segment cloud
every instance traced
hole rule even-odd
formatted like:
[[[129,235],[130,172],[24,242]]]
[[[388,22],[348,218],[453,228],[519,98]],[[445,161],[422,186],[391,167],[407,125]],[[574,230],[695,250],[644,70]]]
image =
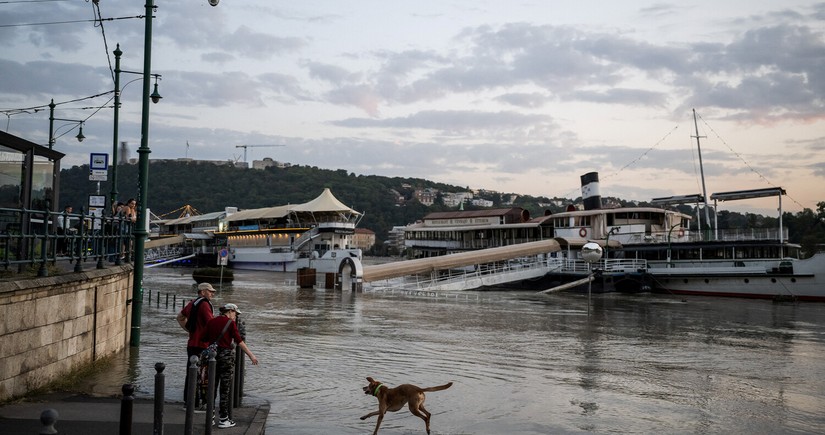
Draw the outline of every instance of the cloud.
[[[495,98],[495,100],[515,106],[527,108],[535,108],[540,107],[547,103],[550,97],[541,93],[533,92],[535,93],[509,93],[501,95]]]
[[[543,115],[528,115],[515,112],[503,111],[499,112],[461,111],[443,111],[430,110],[418,112],[409,116],[383,119],[352,118],[331,122],[335,125],[353,128],[405,128],[438,130],[444,132],[461,132],[466,133],[482,130],[517,129],[533,127],[537,124],[548,123],[552,121],[550,117]]]

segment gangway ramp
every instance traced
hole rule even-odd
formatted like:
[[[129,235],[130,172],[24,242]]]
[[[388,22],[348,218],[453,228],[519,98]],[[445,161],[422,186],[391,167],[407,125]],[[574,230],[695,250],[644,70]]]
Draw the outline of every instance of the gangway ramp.
[[[157,247],[173,245],[184,243],[186,237],[182,234],[173,236],[160,238],[149,240],[145,242],[145,249],[155,248]]]
[[[370,287],[376,287],[375,283],[386,280],[390,286],[403,286],[407,284],[397,282],[399,278],[414,278],[410,284],[419,290],[445,291],[450,290],[467,290],[480,287],[540,277],[559,267],[558,262],[550,261],[548,253],[560,251],[563,247],[580,247],[588,241],[582,239],[550,239],[538,241],[425,258],[363,266],[363,283],[373,283]]]

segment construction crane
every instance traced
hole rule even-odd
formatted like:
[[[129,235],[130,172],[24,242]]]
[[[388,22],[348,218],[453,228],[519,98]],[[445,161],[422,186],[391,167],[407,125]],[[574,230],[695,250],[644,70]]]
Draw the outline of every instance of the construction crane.
[[[246,165],[247,161],[247,148],[258,147],[283,147],[287,145],[268,145],[264,144],[266,145],[237,145],[236,148],[243,148],[244,150],[244,162]]]

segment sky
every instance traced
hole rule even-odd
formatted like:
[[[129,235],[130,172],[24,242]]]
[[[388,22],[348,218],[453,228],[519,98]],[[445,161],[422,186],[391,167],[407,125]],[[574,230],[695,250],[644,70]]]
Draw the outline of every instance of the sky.
[[[795,213],[825,200],[825,2],[745,0],[672,2],[656,1],[506,1],[502,0],[332,1],[221,0],[215,8],[205,0],[155,0],[150,64],[163,99],[150,107],[148,142],[152,159],[195,159],[233,161],[271,159],[359,174],[421,178],[478,189],[552,197],[579,197],[581,174],[599,172],[601,195],[642,201],[665,196],[702,193],[702,172],[707,193],[780,186],[787,191],[781,208]],[[120,45],[122,71],[143,71],[144,33],[144,0],[0,0],[0,99],[0,129],[38,143],[49,144],[49,100],[56,101],[55,118],[83,121],[84,142],[75,141],[77,122],[55,121],[55,149],[66,154],[62,167],[88,163],[91,153],[113,153],[114,48]],[[127,142],[133,159],[141,141],[141,74],[121,73],[121,105],[117,140]],[[778,198],[719,203],[719,209],[777,216]]]

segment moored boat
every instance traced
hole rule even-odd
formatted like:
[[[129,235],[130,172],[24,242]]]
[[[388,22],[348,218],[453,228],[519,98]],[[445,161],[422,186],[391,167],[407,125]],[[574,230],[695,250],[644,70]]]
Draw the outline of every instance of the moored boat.
[[[229,266],[235,269],[292,272],[302,269],[314,269],[317,273],[337,272],[344,257],[362,257],[362,250],[352,247],[352,236],[363,214],[343,204],[326,188],[317,198],[305,203],[239,211],[226,216],[214,236],[227,248]]]

